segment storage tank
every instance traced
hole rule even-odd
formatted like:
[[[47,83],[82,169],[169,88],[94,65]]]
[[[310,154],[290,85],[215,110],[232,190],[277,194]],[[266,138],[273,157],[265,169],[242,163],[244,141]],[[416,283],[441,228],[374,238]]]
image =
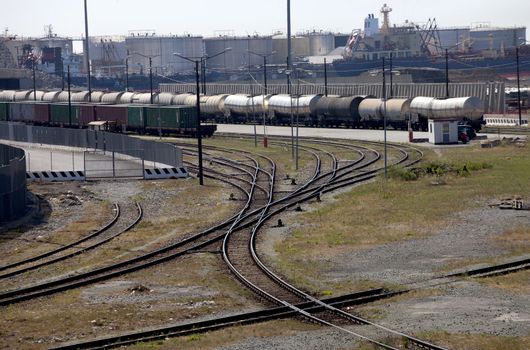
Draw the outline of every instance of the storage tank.
[[[449,119],[464,118],[475,120],[481,118],[484,112],[484,103],[477,97],[463,97],[440,100],[429,97],[415,97],[410,104],[410,109],[411,113],[415,113],[431,119],[440,119],[445,118]]]
[[[203,37],[190,35],[182,36],[171,35],[169,36],[160,36],[153,33],[132,33],[125,40],[126,47],[129,52],[138,54],[131,54],[129,58],[129,70],[134,73],[149,74],[149,55],[152,59],[153,74],[160,73],[164,75],[170,75],[182,72],[190,72],[194,70],[194,64],[186,60],[174,56],[173,53],[178,53],[186,57],[201,57],[205,55],[203,41]]]
[[[169,93],[161,93],[157,95],[156,99],[154,99],[154,103],[164,105],[171,105],[173,97],[173,94]]]
[[[325,116],[330,115],[330,105],[333,101],[337,100],[340,96],[336,95],[332,96],[327,95],[329,96],[322,96],[319,100],[314,107],[315,108],[311,111],[313,115],[318,116]]]
[[[178,94],[173,96],[172,101],[172,105],[185,105],[186,98],[193,95],[194,94],[188,93],[184,93],[182,94]]]
[[[272,94],[270,95],[258,95],[253,97],[252,99],[254,103],[255,112],[258,113],[268,112],[269,105],[269,101],[272,96],[275,96]]]
[[[420,96],[412,99],[410,106],[410,110],[412,114],[413,113],[424,116],[424,117],[431,118],[432,116],[432,104],[435,99],[436,98],[430,97],[424,97]]]
[[[89,94],[88,91],[83,91],[79,92],[76,92],[71,94],[71,101],[74,102],[79,103],[88,102],[88,98]]]
[[[382,114],[381,110],[383,102],[381,99],[367,98],[362,101],[359,105],[359,113],[361,121],[380,121],[382,118]]]
[[[383,103],[381,112],[385,114],[388,120],[396,120],[403,121],[407,119],[407,117],[410,113],[410,109],[411,99],[393,99],[395,98],[387,100],[386,105],[386,114],[385,111],[385,107]]]
[[[120,103],[120,99],[122,95],[125,92],[113,92],[111,93],[106,93],[102,96],[101,101],[101,103],[110,104],[116,104]]]
[[[290,115],[292,110],[293,115],[311,115],[311,109],[315,109],[317,104],[321,97],[320,95],[310,95],[302,96],[298,99],[289,95],[274,95],[269,100],[269,111],[277,114]]]
[[[329,106],[331,115],[341,118],[352,118],[355,120],[359,120],[359,106],[361,102],[365,99],[365,96],[349,96],[347,97],[341,97],[333,100]]]
[[[225,100],[230,95],[224,94],[219,94],[221,95],[204,96],[200,98],[201,104],[201,112],[206,114],[215,115],[219,115],[224,113],[225,107]]]
[[[149,93],[139,93],[134,96],[133,103],[142,104],[151,104],[151,94]],[[153,103],[156,103],[157,95],[157,93],[153,93],[152,98],[153,96]]]
[[[60,91],[51,91],[45,93],[42,99],[42,101],[51,102],[57,102]]]
[[[445,100],[434,100],[432,104],[432,114],[434,118],[466,118],[470,120],[475,120],[481,118],[484,113],[484,106],[482,101],[476,97],[461,97],[459,98],[452,98]]]
[[[119,100],[119,103],[122,104],[128,104],[133,103],[133,98],[134,100],[135,93],[131,92],[124,92],[121,96]]]
[[[96,103],[100,103],[101,101],[101,99],[105,93],[101,91],[92,91],[91,96],[91,102]]]
[[[16,91],[14,94],[14,101],[22,101],[26,100],[33,99],[33,95],[32,94],[33,90],[25,90],[21,91]]]
[[[234,113],[242,115],[249,113],[249,107],[251,99],[248,95],[239,94],[237,95],[229,95],[225,100],[224,106],[225,112],[230,113]]]
[[[68,102],[68,91],[61,91],[57,97],[57,102]],[[70,95],[70,100],[71,98],[71,93]]]
[[[335,36],[331,33],[317,32],[313,32],[308,34],[309,42],[309,56],[319,56],[326,55],[330,52],[335,49]]]
[[[272,39],[269,35],[264,37],[258,36],[234,37],[232,36],[223,36],[219,37],[207,38],[204,40],[206,56],[213,56],[231,47],[231,50],[223,54],[208,60],[205,67],[214,69],[218,68],[229,69],[237,69],[244,67],[259,65],[263,63],[263,58],[249,53],[251,51],[260,54],[269,54],[273,51],[272,46]]]
[[[294,104],[293,108],[294,108],[298,115],[307,115],[305,116],[311,115],[311,110],[315,109],[318,102],[321,98],[323,96],[319,95],[304,95],[294,100]]]
[[[14,101],[16,91],[12,90],[5,90],[1,92],[0,93],[0,101]]]

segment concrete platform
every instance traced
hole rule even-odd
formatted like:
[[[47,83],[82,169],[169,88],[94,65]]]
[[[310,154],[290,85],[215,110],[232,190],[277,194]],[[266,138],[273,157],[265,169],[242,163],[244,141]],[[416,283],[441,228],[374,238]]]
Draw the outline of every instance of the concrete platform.
[[[300,137],[314,137],[327,138],[350,139],[369,141],[384,141],[384,130],[353,129],[333,128],[315,128],[299,127],[298,132]],[[217,132],[221,133],[254,134],[254,125],[228,124],[217,124]],[[409,138],[408,131],[387,130],[387,138],[388,142],[401,143],[409,143]],[[267,126],[266,131],[267,135],[280,136],[291,136],[291,128],[283,126]],[[495,139],[507,137],[514,137],[525,138],[527,136],[503,134],[499,135],[489,134],[478,134],[479,138]],[[416,139],[428,139],[430,133],[426,132],[414,132],[412,136]],[[257,125],[256,128],[258,137],[261,138],[263,135],[263,126]],[[419,145],[429,147],[439,147],[426,142]],[[464,146],[462,144],[458,145],[448,145],[451,146]],[[294,133],[296,136],[296,128],[294,128]]]
[[[87,176],[104,177],[112,177],[113,173],[112,166],[112,153],[107,152],[105,153],[98,151],[98,153],[91,156],[89,161],[85,156],[85,149],[71,147],[35,144],[0,140],[1,143],[12,145],[23,149],[26,153],[26,166],[27,172],[52,171],[86,171],[85,164],[87,161],[91,162],[90,169],[97,169],[96,171],[92,170],[92,174],[87,174]],[[142,176],[141,163],[141,159],[136,158],[134,159],[125,155],[115,154],[115,174],[118,176]],[[147,161],[144,162],[144,168],[171,167],[164,164]]]

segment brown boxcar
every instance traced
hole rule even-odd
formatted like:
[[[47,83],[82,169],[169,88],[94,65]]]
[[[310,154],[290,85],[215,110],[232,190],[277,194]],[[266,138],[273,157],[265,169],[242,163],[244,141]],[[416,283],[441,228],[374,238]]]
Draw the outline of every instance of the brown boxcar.
[[[85,127],[91,122],[96,120],[95,115],[95,105],[89,104],[79,104],[80,113],[79,122],[79,123],[81,127]]]
[[[104,121],[112,121],[116,122],[116,126],[120,127],[127,124],[127,111],[128,113],[127,105],[95,105],[95,120]]]

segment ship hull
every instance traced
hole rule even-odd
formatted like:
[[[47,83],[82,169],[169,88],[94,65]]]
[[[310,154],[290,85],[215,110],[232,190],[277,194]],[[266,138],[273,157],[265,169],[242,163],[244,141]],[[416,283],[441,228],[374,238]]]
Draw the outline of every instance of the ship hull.
[[[495,71],[496,73],[505,75],[516,74],[517,70],[517,65],[514,57],[491,59],[486,58],[468,59],[458,59],[450,58],[448,64],[449,70],[461,70],[490,69]],[[351,60],[339,60],[333,62],[334,68],[338,75],[345,76],[356,76],[371,70],[382,69],[382,60],[359,60],[353,59]],[[445,70],[446,66],[445,57],[437,58],[418,57],[414,58],[393,58],[393,69],[405,68],[424,69],[434,69]],[[520,59],[520,72],[530,72],[530,57],[525,57]],[[387,70],[389,63],[387,59]]]

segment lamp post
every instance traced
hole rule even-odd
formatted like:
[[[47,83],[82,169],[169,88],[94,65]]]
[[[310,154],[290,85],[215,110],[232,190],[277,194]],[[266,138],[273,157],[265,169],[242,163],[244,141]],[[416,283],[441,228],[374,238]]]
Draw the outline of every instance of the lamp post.
[[[518,108],[519,124],[521,127],[522,123],[522,111],[521,100],[520,81],[520,68],[519,51],[519,47],[516,47],[516,53],[517,73],[517,80],[518,100]]]
[[[328,87],[327,70],[327,61],[325,57],[324,60],[324,81],[325,95],[327,98],[328,94]]]
[[[382,91],[383,99],[383,107],[384,111],[383,115],[384,139],[384,176],[386,180],[387,178],[387,120],[386,113],[387,115],[386,106],[386,85],[385,64],[385,57],[382,58],[383,72],[383,87]]]
[[[148,59],[149,61],[149,71],[150,91],[150,104],[154,104],[153,97],[153,85],[152,64],[152,58],[154,58],[159,56],[161,55],[145,55],[141,53],[137,52],[133,52],[129,55],[125,57],[126,61],[127,77],[127,86],[128,84],[128,65],[127,60],[134,55],[137,55]]]
[[[35,61],[35,57],[32,57],[32,70],[33,86],[34,98],[35,102],[37,100],[36,95],[36,72]]]
[[[201,120],[200,103],[200,87],[199,64],[208,59],[216,57],[227,52],[231,50],[231,48],[228,48],[212,56],[191,57],[187,57],[177,53],[172,54],[180,58],[188,61],[194,63],[195,67],[196,83],[196,100],[197,122],[197,129],[198,151],[198,167],[199,183],[201,186],[204,185],[203,172],[202,142]]]
[[[516,50],[516,55],[517,75],[517,81],[518,101],[518,108],[519,124],[521,127],[522,123],[522,107],[521,100],[520,79],[520,64],[519,49],[519,45],[517,45]],[[527,42],[529,42],[524,38],[519,38],[519,40],[521,40],[523,44]]]
[[[393,98],[393,54],[394,53],[390,52],[389,67],[390,65],[389,73],[390,71],[390,98]]]
[[[250,50],[246,50],[250,53],[263,58],[263,72],[264,80],[263,99],[262,103],[264,104],[265,100],[265,94],[266,96],[268,92],[267,83],[267,57],[270,56],[274,55],[277,51],[273,51],[269,54],[262,54],[254,52]],[[268,145],[267,137],[266,132],[266,118],[265,111],[263,108],[263,141],[265,149]]]
[[[445,57],[446,75],[446,96],[447,100],[450,96],[449,91],[449,73],[448,54],[448,50],[446,47],[445,52]]]
[[[68,65],[67,68],[67,75],[68,93],[68,107],[69,123],[70,127],[72,124],[72,111],[71,106],[72,108],[71,101],[71,92],[70,69],[70,65]]]
[[[87,78],[87,85],[89,94],[88,96],[89,98],[89,102],[91,102],[91,78],[90,65],[89,46],[89,42],[88,21],[87,4],[87,0],[84,0],[84,4],[85,34],[85,58],[86,62]]]
[[[125,91],[128,92],[129,90],[129,74],[128,69],[129,71],[128,62],[129,57],[128,55],[125,59]]]

